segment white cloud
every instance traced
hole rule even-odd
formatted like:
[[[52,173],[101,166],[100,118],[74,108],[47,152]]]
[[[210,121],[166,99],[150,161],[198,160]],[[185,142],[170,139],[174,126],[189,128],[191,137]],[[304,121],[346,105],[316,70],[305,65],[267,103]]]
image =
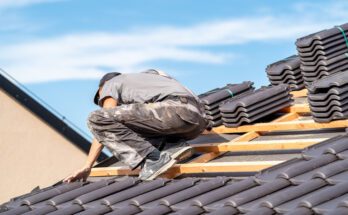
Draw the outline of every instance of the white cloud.
[[[263,16],[250,18],[230,19],[204,23],[183,27],[175,27],[167,26],[138,29],[125,33],[95,32],[67,35],[54,38],[38,40],[26,43],[4,46],[0,51],[0,64],[15,77],[23,82],[36,82],[69,79],[81,79],[96,78],[106,71],[100,68],[105,67],[124,72],[137,71],[153,61],[158,60],[166,60],[192,62],[211,64],[220,64],[232,59],[234,55],[230,53],[211,51],[210,47],[223,46],[248,43],[258,41],[291,40],[295,42],[295,38],[332,26],[348,17],[342,17],[344,13],[337,15],[332,14],[328,8],[322,9],[322,12],[327,12],[324,20],[317,21],[323,14],[319,11],[300,16],[301,12],[308,5],[296,5],[297,12],[291,15],[275,16]],[[336,4],[331,7],[338,7]]]
[[[34,4],[45,3],[50,3],[59,1],[57,0],[0,0],[0,8],[20,7]]]

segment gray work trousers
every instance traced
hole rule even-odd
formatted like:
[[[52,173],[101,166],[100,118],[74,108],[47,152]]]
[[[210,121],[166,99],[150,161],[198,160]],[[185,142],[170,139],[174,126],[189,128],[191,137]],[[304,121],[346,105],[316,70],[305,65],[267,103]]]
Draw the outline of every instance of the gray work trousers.
[[[87,124],[92,133],[97,140],[111,151],[114,156],[124,163],[128,165],[133,169],[141,163],[147,155],[155,149],[148,139],[151,138],[164,137],[185,139],[188,140],[197,137],[206,127],[207,123],[202,113],[197,106],[190,103],[185,104],[180,101],[172,100],[166,100],[161,102],[142,104],[135,104],[123,105],[113,108],[96,110],[89,115]]]

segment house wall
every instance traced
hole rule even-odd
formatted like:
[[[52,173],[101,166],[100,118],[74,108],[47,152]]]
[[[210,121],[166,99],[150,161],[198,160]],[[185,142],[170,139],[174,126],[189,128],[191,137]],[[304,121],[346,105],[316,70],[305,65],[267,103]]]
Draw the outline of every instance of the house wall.
[[[18,103],[3,91],[0,89],[0,189],[0,204],[9,200],[10,198],[27,193],[37,186],[43,187],[47,187],[60,180],[83,165],[87,156],[84,152],[77,147],[24,107]]]

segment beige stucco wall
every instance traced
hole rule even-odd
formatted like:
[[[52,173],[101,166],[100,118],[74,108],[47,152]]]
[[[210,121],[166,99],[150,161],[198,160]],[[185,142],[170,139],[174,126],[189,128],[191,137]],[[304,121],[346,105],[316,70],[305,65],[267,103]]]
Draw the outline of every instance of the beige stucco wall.
[[[41,187],[49,186],[56,182],[83,165],[87,155],[79,149],[24,107],[19,104],[0,89],[0,188],[0,203],[4,203],[13,197],[29,192],[35,187],[39,185]]]

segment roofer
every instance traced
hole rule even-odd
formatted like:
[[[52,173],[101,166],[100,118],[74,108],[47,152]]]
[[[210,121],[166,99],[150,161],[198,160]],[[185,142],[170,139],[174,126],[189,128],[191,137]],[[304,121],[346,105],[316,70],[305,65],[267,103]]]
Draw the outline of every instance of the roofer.
[[[93,101],[102,108],[93,112],[89,115],[87,124],[95,138],[93,142],[85,165],[73,174],[64,179],[65,182],[70,182],[78,180],[86,180],[90,173],[92,167],[104,146],[111,151],[113,155],[132,169],[141,167],[139,178],[143,180],[152,180],[175,164],[177,159],[190,149],[185,141],[197,137],[206,127],[207,123],[205,119],[204,112],[197,96],[174,79],[163,72],[151,69],[140,73],[135,73],[123,74],[115,72],[104,75],[100,81],[98,90]]]

